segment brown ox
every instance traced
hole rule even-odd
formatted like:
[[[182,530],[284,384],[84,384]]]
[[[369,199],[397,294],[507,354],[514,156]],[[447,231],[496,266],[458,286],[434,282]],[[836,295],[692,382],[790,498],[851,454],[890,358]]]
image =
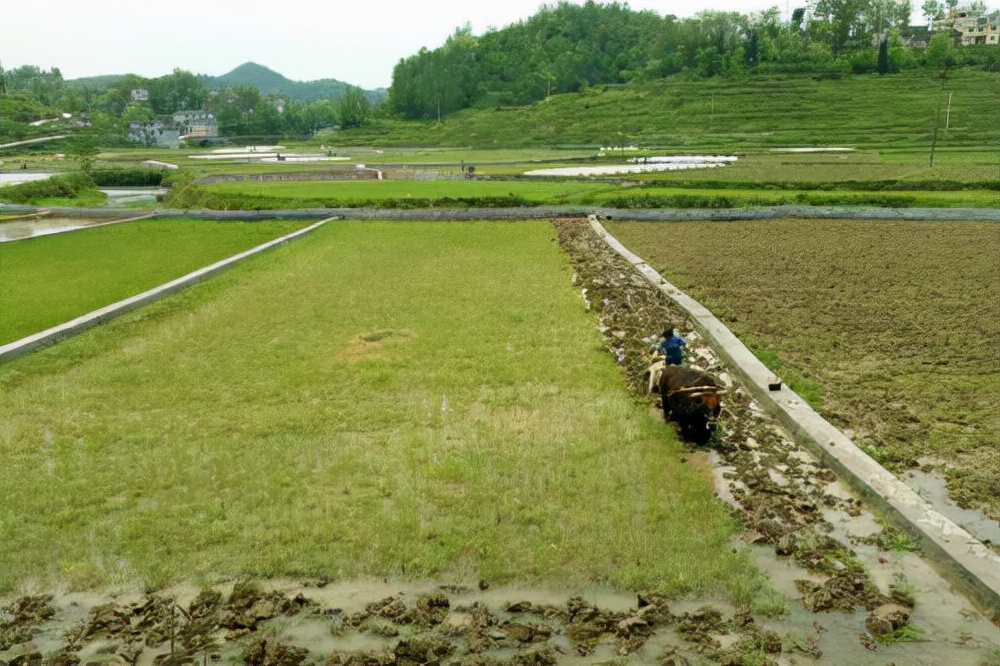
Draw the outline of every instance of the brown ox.
[[[698,370],[676,366],[665,366],[659,378],[659,392],[661,396],[664,418],[676,422],[684,439],[696,444],[705,444],[711,436],[715,419],[721,411],[721,396],[724,392],[711,375]]]

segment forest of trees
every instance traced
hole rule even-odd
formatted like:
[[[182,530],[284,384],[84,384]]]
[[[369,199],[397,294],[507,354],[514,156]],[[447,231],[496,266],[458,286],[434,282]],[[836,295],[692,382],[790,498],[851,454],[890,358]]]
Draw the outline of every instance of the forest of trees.
[[[906,46],[911,7],[909,0],[814,0],[792,12],[790,19],[782,22],[778,8],[750,14],[705,11],[686,19],[629,9],[624,3],[574,5],[564,2],[544,7],[529,19],[476,37],[468,26],[458,29],[439,49],[423,49],[395,65],[388,101],[389,111],[407,119],[434,119],[463,108],[528,104],[554,93],[575,92],[586,86],[648,80],[681,74],[689,76],[739,76],[751,73],[804,73],[833,76],[879,71],[886,73],[925,64],[924,49]],[[993,45],[955,50],[952,64],[982,66],[1000,70],[1000,49]],[[927,0],[922,9],[929,22],[957,7],[957,0]],[[938,34],[938,42],[946,45],[953,40],[947,33]],[[978,0],[971,9],[985,14],[985,6]]]

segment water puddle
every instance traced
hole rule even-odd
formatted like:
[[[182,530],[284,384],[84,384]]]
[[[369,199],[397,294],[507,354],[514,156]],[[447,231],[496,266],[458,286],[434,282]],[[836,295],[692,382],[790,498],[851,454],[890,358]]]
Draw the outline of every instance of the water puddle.
[[[0,242],[6,242],[59,233],[109,223],[109,219],[60,218],[34,217],[29,218],[0,221]]]
[[[120,187],[120,188],[100,189],[108,198],[107,206],[123,206],[136,203],[155,202],[157,198],[166,194],[167,190],[161,187]]]
[[[244,152],[231,152],[203,155],[190,155],[189,159],[202,160],[226,160],[240,162],[341,162],[352,159],[346,156],[337,156],[321,154],[265,152]]]
[[[949,498],[945,479],[935,474],[912,470],[900,478],[919,495],[939,512],[954,522],[984,543],[1000,544],[1000,523],[985,517],[980,511],[961,508]]]
[[[769,152],[776,153],[843,153],[854,152],[855,148],[829,146],[831,147],[794,147],[772,148]]]
[[[46,173],[22,171],[16,171],[12,172],[0,173],[0,186],[16,184],[47,179],[56,174],[50,173]]]
[[[595,176],[670,171],[677,170],[720,167],[737,160],[736,156],[654,156],[630,158],[627,164],[612,165],[579,166],[538,169],[525,172],[526,176]]]

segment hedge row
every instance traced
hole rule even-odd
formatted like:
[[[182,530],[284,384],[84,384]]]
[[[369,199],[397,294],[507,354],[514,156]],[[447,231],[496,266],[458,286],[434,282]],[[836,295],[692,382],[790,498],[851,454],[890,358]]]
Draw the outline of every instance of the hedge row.
[[[157,187],[163,185],[165,178],[165,174],[163,170],[131,168],[117,168],[113,169],[90,170],[90,175],[97,186],[102,187],[127,186],[136,186]]]

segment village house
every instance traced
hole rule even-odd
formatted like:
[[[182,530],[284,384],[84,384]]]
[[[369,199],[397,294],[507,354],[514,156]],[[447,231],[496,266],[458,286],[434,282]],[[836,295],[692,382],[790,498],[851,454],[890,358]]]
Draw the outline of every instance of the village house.
[[[171,148],[179,148],[180,142],[180,134],[178,130],[168,126],[162,121],[157,120],[153,122],[130,122],[128,136],[128,140],[147,146],[151,146]]]
[[[948,17],[935,21],[934,26],[935,31],[950,30],[955,34],[957,39],[962,46],[981,44],[987,44],[996,45],[1000,44],[1000,15],[983,16],[968,10],[963,9],[955,11]]]
[[[213,138],[218,136],[218,124],[213,114],[207,111],[195,110],[176,111],[172,117],[174,125],[180,132],[181,136],[185,138]]]

